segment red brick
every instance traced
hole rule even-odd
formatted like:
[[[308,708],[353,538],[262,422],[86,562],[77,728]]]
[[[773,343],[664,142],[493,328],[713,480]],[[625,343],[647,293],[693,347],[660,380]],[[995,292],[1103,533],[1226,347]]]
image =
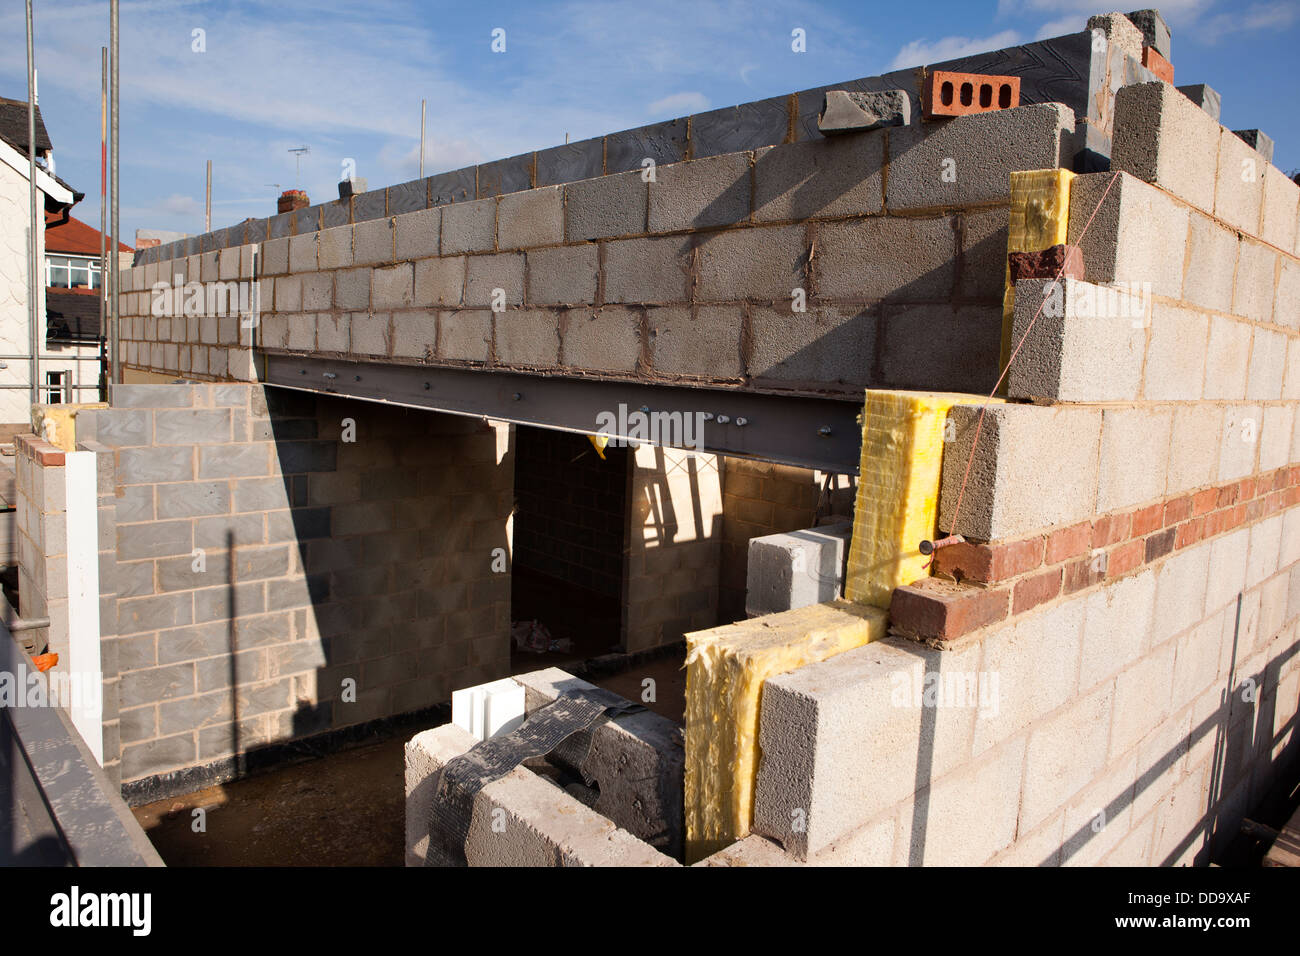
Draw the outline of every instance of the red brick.
[[[1171,85],[1174,81],[1174,66],[1153,47],[1144,46],[1142,54],[1142,64],[1159,79]]]
[[[1285,505],[1285,492],[1281,491],[1274,491],[1265,498],[1265,514],[1272,514],[1282,510]]]
[[[1196,543],[1206,537],[1208,516],[1201,515],[1178,526],[1175,542],[1175,547],[1180,549]]]
[[[1211,488],[1195,494],[1192,498],[1192,514],[1196,516],[1207,514],[1216,508],[1219,495],[1219,489]]]
[[[1102,581],[1106,575],[1105,552],[1095,557],[1086,556],[1070,562],[1064,568],[1064,575],[1062,585],[1062,594],[1069,594]]]
[[[1092,547],[1105,547],[1126,540],[1130,537],[1133,513],[1124,513],[1105,516],[1097,519],[1093,523]]]
[[[1012,602],[1012,614],[1019,614],[1054,599],[1060,594],[1063,576],[1063,571],[1060,567],[1018,580],[1014,586]]]
[[[1224,508],[1233,505],[1238,501],[1241,489],[1241,483],[1235,483],[1219,488],[1219,507]]]
[[[1240,502],[1247,502],[1255,496],[1255,480],[1252,476],[1251,478],[1242,479],[1238,484],[1239,491],[1237,500]]]
[[[1162,527],[1164,512],[1164,504],[1158,503],[1139,510],[1132,515],[1132,536],[1141,537]]]
[[[1287,485],[1289,469],[1282,468],[1276,471],[1273,478],[1272,487],[1274,491],[1279,491],[1284,489]]]
[[[1011,282],[1015,283],[1021,279],[1069,277],[1081,280],[1085,278],[1084,264],[1081,249],[1076,245],[1059,244],[1037,252],[1012,252],[1007,255]]]
[[[923,639],[951,640],[1007,617],[1010,603],[1010,587],[988,588],[953,583],[944,579],[930,577],[894,590],[890,610],[890,626],[906,635]]]
[[[1254,498],[1245,504],[1245,522],[1251,523],[1264,516],[1265,499],[1261,498]]]
[[[1144,546],[1143,563],[1151,563],[1168,554],[1174,549],[1176,535],[1179,528],[1171,526],[1144,539]]]
[[[1227,514],[1224,526],[1224,530],[1231,530],[1240,526],[1245,521],[1246,506],[1243,504],[1238,504],[1227,510]]]
[[[1290,485],[1295,486],[1300,485],[1300,466],[1292,466],[1289,470],[1288,481]]]
[[[1042,565],[1046,539],[1039,536],[1018,541],[987,543],[966,542],[949,546],[936,552],[934,566],[935,572],[953,577],[959,582],[992,583],[1012,578]]]
[[[1204,538],[1210,538],[1215,536],[1227,529],[1229,520],[1231,516],[1231,509],[1223,509],[1205,516],[1205,525]]]
[[[1090,548],[1092,537],[1092,522],[1085,522],[1052,532],[1047,538],[1045,563],[1049,565],[1054,564],[1083,553]]]
[[[926,116],[959,116],[1017,107],[1020,95],[1020,78],[1016,76],[974,74],[935,70],[927,77],[924,100]]]
[[[1119,546],[1108,553],[1107,557],[1106,578],[1114,578],[1121,576],[1138,567],[1143,563],[1145,555],[1145,541],[1138,539]]]
[[[1295,486],[1287,489],[1285,497],[1287,508],[1300,503],[1300,486]]]
[[[1163,526],[1167,527],[1178,524],[1191,516],[1192,512],[1192,499],[1190,495],[1165,502],[1164,511]]]

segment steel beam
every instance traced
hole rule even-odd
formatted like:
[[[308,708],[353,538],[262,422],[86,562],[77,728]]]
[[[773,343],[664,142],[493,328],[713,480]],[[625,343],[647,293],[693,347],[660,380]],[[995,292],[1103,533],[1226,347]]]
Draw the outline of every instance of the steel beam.
[[[266,353],[266,384],[288,388],[589,434],[598,431],[601,412],[625,422],[635,411],[701,416],[701,444],[704,451],[856,475],[859,467],[861,402],[829,398],[776,395],[743,391],[446,367],[382,364]]]

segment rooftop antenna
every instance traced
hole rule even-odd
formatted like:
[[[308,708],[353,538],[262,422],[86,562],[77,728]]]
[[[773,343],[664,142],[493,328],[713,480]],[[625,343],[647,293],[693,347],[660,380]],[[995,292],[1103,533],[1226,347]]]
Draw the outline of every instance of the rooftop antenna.
[[[310,153],[310,146],[303,145],[298,147],[289,148],[288,151],[295,154],[296,171],[295,184],[295,188],[298,188],[300,184],[300,163],[302,155]]]

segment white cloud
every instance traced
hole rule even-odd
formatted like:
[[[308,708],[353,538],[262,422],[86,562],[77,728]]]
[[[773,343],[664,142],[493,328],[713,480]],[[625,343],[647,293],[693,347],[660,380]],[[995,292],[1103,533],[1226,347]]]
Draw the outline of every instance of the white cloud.
[[[648,114],[655,116],[676,117],[701,112],[709,108],[709,101],[704,95],[698,92],[683,92],[670,95],[651,103],[647,108]]]
[[[1198,32],[1201,39],[1212,43],[1226,34],[1271,29],[1283,29],[1291,25],[1300,15],[1300,7],[1290,2],[1255,3],[1243,10],[1215,15],[1206,21]]]
[[[1086,29],[1087,20],[1086,16],[1072,14],[1043,24],[1035,34],[1035,39],[1039,40],[1048,39],[1080,32]]]
[[[984,38],[972,38],[956,36],[945,37],[933,42],[924,39],[910,42],[901,48],[891,64],[891,69],[900,69],[941,62],[973,54],[996,50],[1015,45],[1020,42],[1020,35],[1014,30],[1005,30]]]

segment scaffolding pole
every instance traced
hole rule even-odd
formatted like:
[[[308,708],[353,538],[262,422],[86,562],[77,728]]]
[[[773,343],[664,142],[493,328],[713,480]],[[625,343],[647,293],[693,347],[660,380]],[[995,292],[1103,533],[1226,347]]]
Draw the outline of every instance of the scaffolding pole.
[[[30,373],[29,391],[31,404],[37,404],[39,400],[38,387],[39,375],[38,360],[40,327],[45,323],[38,321],[38,270],[41,266],[38,257],[37,171],[35,137],[35,80],[33,6],[32,0],[26,0],[26,22],[28,106],[29,199],[30,199],[28,294],[30,337]]]
[[[110,128],[111,142],[111,160],[110,171],[111,187],[112,251],[110,272],[112,276],[110,322],[112,384],[121,384],[121,371],[119,329],[120,304],[119,299],[119,282],[117,264],[117,251],[120,233],[119,182],[119,0],[110,0],[111,118]]]

